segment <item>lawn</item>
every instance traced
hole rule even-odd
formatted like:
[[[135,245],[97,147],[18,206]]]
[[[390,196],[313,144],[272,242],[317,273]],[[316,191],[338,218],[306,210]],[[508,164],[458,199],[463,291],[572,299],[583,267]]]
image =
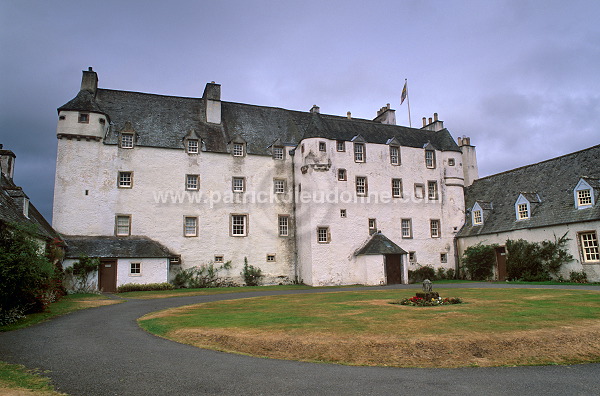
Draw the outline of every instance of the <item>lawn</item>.
[[[592,291],[541,289],[436,289],[444,297],[461,297],[465,304],[435,307],[409,307],[389,303],[414,294],[414,290],[341,292],[263,297],[201,304],[154,313],[140,319],[140,325],[152,333],[181,342],[212,349],[276,358],[360,365],[384,365],[410,367],[441,367],[579,363],[600,361],[600,293]]]

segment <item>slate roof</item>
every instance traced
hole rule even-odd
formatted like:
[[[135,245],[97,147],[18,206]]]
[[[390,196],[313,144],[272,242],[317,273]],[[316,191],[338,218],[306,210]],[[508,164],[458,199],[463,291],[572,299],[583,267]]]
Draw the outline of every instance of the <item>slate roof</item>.
[[[260,106],[221,101],[222,111],[222,124],[218,125],[205,122],[206,116],[203,98],[178,97],[105,89],[97,89],[95,97],[89,91],[81,90],[75,98],[57,110],[92,111],[107,115],[111,126],[110,130],[104,141],[105,144],[118,144],[118,135],[129,121],[136,133],[136,145],[142,146],[184,149],[183,139],[191,130],[195,130],[201,137],[207,151],[228,153],[228,144],[236,137],[242,137],[247,143],[248,154],[270,155],[269,147],[278,139],[281,143],[295,146],[304,138],[319,137],[337,140],[350,140],[359,133],[367,142],[384,144],[395,136],[402,146],[422,148],[429,142],[438,150],[461,151],[446,128],[438,132],[384,124],[369,120],[341,117],[317,113],[294,111],[280,108]]]
[[[496,233],[524,229],[600,220],[600,189],[595,189],[596,203],[594,207],[585,209],[576,209],[574,203],[574,189],[582,177],[598,185],[600,178],[600,144],[587,149],[538,163],[479,179],[465,189],[465,206],[467,210],[466,223],[456,236],[461,237]],[[492,205],[483,209],[490,209],[481,226],[472,226],[471,221],[470,210],[476,202],[490,202]],[[529,219],[517,221],[514,204],[521,193],[531,202],[531,213]]]
[[[31,202],[29,202],[28,217],[25,216],[22,208],[16,203],[14,198],[28,198],[20,187],[16,186],[13,181],[7,178],[4,174],[0,174],[0,222],[5,224],[18,223],[16,224],[32,225],[36,229],[39,236],[46,239],[60,239],[60,236],[39,212]]]
[[[406,254],[408,253],[381,233],[377,232],[372,235],[362,247],[355,252],[355,256],[362,255],[370,255],[393,254]]]
[[[66,258],[77,258],[82,255],[86,255],[90,257],[113,258],[167,258],[175,256],[168,249],[159,243],[147,237],[143,236],[118,237],[114,236],[73,236],[63,235],[63,239],[67,245]]]

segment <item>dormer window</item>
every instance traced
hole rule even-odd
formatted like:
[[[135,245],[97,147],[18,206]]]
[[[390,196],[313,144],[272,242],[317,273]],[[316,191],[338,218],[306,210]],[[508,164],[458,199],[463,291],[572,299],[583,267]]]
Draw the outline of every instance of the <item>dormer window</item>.
[[[191,139],[187,140],[187,152],[191,154],[197,154],[199,151],[199,141],[196,139]]]
[[[120,138],[120,147],[129,149],[134,147],[134,137],[133,133],[121,133]]]
[[[489,211],[493,208],[490,202],[477,201],[474,205],[471,210],[471,218],[473,226],[478,226],[483,225],[486,211],[490,212]]]
[[[390,146],[390,163],[393,165],[400,165],[400,152],[399,147],[395,146]]]
[[[79,123],[89,123],[89,113],[79,113],[78,120]]]
[[[273,159],[278,160],[284,160],[284,148],[280,146],[274,146],[273,149]]]
[[[426,167],[430,169],[434,169],[436,164],[435,163],[435,152],[432,150],[426,150],[425,153],[425,161]]]
[[[479,225],[483,224],[483,220],[482,211],[480,210],[476,210],[472,212],[473,214],[473,225]]]
[[[517,216],[518,220],[522,220],[527,219],[530,217],[529,214],[529,205],[526,203],[522,203],[524,204],[518,204],[517,207]]]
[[[232,154],[236,157],[243,157],[245,154],[245,148],[243,143],[233,143]]]
[[[354,161],[360,163],[365,162],[365,145],[362,143],[354,143]]]
[[[538,194],[534,192],[530,193],[521,193],[516,201],[515,205],[516,221],[526,220],[532,217],[532,204],[540,204],[541,200]]]
[[[583,178],[579,180],[579,181],[574,190],[574,201],[576,209],[584,209],[589,208],[594,206],[595,202],[594,190],[592,186],[593,183],[592,180]]]

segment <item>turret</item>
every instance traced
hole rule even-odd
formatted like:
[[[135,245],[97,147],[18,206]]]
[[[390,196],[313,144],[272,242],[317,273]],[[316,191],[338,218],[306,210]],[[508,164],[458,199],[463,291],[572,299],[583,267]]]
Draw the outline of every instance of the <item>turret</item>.
[[[464,186],[466,187],[470,186],[473,182],[479,178],[478,173],[478,168],[475,147],[470,144],[470,138],[465,136],[461,137],[458,137],[458,146],[460,147],[462,154],[463,169],[464,175]]]

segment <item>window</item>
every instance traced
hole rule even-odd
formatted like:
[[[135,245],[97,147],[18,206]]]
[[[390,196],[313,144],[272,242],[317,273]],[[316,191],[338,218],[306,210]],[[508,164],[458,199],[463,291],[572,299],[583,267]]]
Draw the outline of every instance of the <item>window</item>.
[[[390,146],[390,163],[393,165],[400,165],[400,152],[399,147],[395,146]]]
[[[377,230],[376,219],[372,218],[368,219],[369,234],[371,235],[377,232]]]
[[[199,151],[199,144],[198,140],[194,139],[189,139],[187,142],[187,152],[190,153],[198,153]]]
[[[435,152],[431,150],[426,150],[425,153],[425,159],[426,167],[431,169],[435,168]]]
[[[289,216],[285,215],[279,215],[278,220],[278,226],[279,236],[288,236],[289,234]]]
[[[330,238],[329,227],[318,227],[317,230],[317,239],[318,243],[328,243],[330,242]]]
[[[232,191],[235,192],[240,193],[245,191],[245,178],[241,177],[233,177],[232,182]]]
[[[278,194],[282,194],[285,193],[286,182],[282,179],[274,179],[274,193]]]
[[[600,261],[600,253],[599,249],[598,238],[596,232],[585,232],[579,234],[580,238],[582,254],[583,258],[583,262],[595,262]]]
[[[475,210],[473,213],[473,225],[480,225],[483,223],[482,212],[481,210]]]
[[[199,175],[186,175],[186,182],[185,186],[186,190],[198,190],[199,188]]]
[[[184,236],[189,237],[195,237],[199,234],[197,233],[198,229],[197,217],[193,217],[188,216],[184,217]]]
[[[347,213],[346,209],[340,209],[340,216],[341,218],[345,218],[347,217]]]
[[[450,158],[449,160],[448,158],[448,165],[451,166],[455,166],[455,160],[454,158]]]
[[[424,198],[424,185],[422,184],[415,184],[414,189],[415,187],[415,198],[421,199]]]
[[[592,186],[594,184],[593,181],[588,178],[581,178],[577,184],[574,189],[574,204],[577,209],[584,209],[592,207],[595,205],[595,195],[594,190]]]
[[[430,234],[432,238],[439,238],[440,236],[440,221],[436,219],[432,219],[431,221],[430,219]]]
[[[284,148],[279,146],[275,146],[274,148],[273,146],[273,159],[278,160],[284,160]]]
[[[336,143],[336,148],[338,152],[345,152],[345,141],[341,140],[338,140]]]
[[[134,135],[131,133],[121,133],[120,138],[120,147],[123,148],[133,148],[134,146]]]
[[[326,142],[319,142],[319,151],[326,151]]]
[[[401,198],[402,196],[402,180],[400,179],[392,179],[392,197],[397,198]]]
[[[440,262],[443,263],[447,263],[447,253],[441,253],[440,256]]]
[[[416,263],[417,260],[416,253],[417,252],[411,251],[409,253],[409,262],[414,263]]]
[[[402,219],[401,222],[401,226],[402,238],[412,238],[412,220],[410,219]]]
[[[134,173],[129,171],[125,171],[123,172],[119,172],[118,175],[118,187],[121,188],[132,188],[133,174]]]
[[[347,179],[347,174],[346,169],[339,168],[338,171],[338,180],[341,181],[346,181]]]
[[[130,276],[141,276],[141,263],[130,263]]]
[[[428,199],[431,200],[437,200],[438,198],[438,193],[437,182],[435,181],[428,181]]]
[[[590,188],[585,190],[581,190],[577,191],[577,199],[578,207],[584,206],[588,206],[592,205],[592,197]]]
[[[367,191],[367,178],[365,177],[357,176],[356,179],[356,194],[362,196],[366,195]]]
[[[526,203],[522,203],[517,205],[517,215],[519,220],[528,219],[529,217],[529,211],[528,204]]]
[[[129,215],[118,215],[116,216],[115,225],[115,230],[116,236],[128,236],[130,235],[131,223],[131,216]]]
[[[224,263],[224,256],[222,255],[215,255],[214,258],[214,262],[217,263]]]
[[[248,215],[231,215],[231,236],[247,236],[248,219]]]
[[[365,147],[363,143],[354,143],[354,158],[355,162],[365,162]]]
[[[241,157],[239,156],[244,156],[245,152],[243,143],[233,143],[233,151],[232,149],[233,156],[236,156]]]
[[[274,254],[267,254],[266,259],[267,262],[275,262],[276,260],[276,255]]]
[[[79,113],[78,120],[79,123],[89,123],[89,114],[87,113]]]

